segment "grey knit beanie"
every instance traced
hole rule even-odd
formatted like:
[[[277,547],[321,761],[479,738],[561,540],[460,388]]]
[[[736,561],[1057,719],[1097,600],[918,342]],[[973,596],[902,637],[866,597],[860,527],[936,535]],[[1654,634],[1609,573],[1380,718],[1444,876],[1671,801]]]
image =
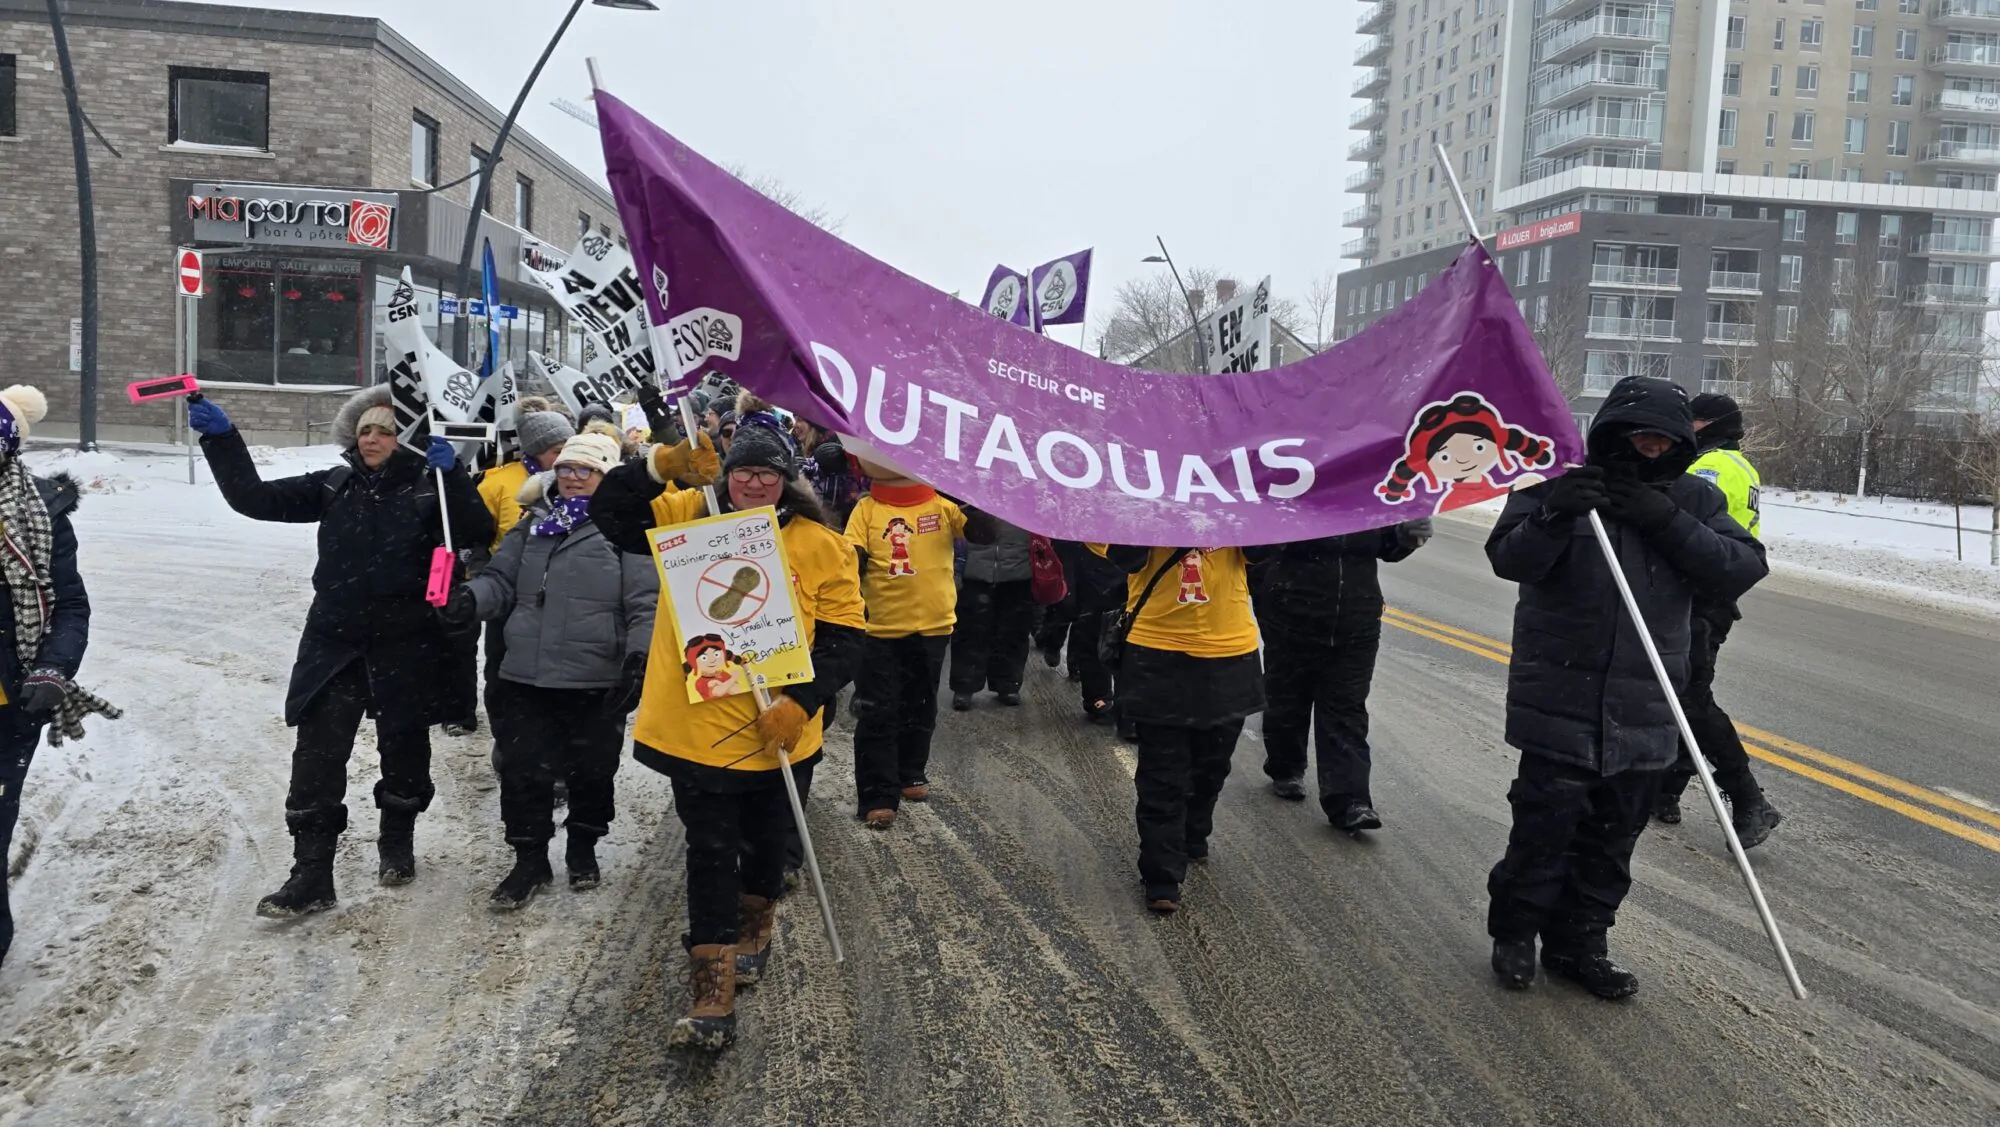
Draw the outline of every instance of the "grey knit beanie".
[[[551,448],[561,446],[577,433],[567,417],[552,411],[528,413],[521,418],[518,427],[518,438],[521,451],[530,456],[546,452]]]

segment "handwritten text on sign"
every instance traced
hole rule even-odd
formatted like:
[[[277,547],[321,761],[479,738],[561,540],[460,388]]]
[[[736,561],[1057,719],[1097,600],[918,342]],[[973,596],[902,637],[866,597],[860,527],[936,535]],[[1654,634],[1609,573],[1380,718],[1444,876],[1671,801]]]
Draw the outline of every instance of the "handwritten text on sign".
[[[815,674],[792,592],[792,575],[773,509],[766,507],[650,530],[649,537],[671,611],[690,701],[697,703],[750,692],[758,685],[772,687],[812,681]]]

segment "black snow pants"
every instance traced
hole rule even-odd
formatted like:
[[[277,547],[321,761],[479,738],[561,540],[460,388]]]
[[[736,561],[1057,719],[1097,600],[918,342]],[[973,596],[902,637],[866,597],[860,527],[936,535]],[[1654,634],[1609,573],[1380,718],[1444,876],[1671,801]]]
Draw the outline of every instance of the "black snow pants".
[[[42,727],[39,721],[27,722],[20,707],[0,708],[0,961],[4,961],[14,935],[14,925],[6,886],[9,874],[7,868],[13,833],[17,824],[21,800],[21,790],[39,743]]]
[[[285,817],[292,834],[338,835],[349,823],[345,797],[348,764],[359,726],[371,702],[365,663],[357,658],[331,677],[300,715]],[[436,794],[430,775],[431,750],[427,726],[386,727],[377,721],[377,739],[382,776],[373,790],[384,832],[408,832]]]
[[[1719,652],[1730,632],[1730,624],[1695,614],[1691,625],[1689,678],[1680,700],[1700,747],[1714,771],[1719,788],[1740,808],[1763,794],[1752,771],[1748,755],[1731,717],[1722,709],[1714,697],[1714,683]],[[1678,761],[1667,771],[1662,783],[1662,793],[1678,800],[1697,771],[1686,747],[1682,747]]]
[[[674,808],[686,831],[689,928],[683,945],[733,944],[738,937],[742,893],[776,899],[783,891],[786,831],[793,819],[782,779],[772,770],[751,784],[733,779],[728,790],[703,788],[699,776],[673,776]],[[815,762],[793,766],[793,778],[802,794],[809,788]]]
[[[964,578],[957,600],[957,620],[952,637],[949,685],[952,692],[970,694],[989,689],[996,693],[1020,693],[1031,643],[1035,610],[1030,580],[993,583]]]
[[[1524,750],[1508,796],[1514,817],[1505,855],[1489,876],[1488,933],[1497,940],[1520,941],[1540,935],[1545,948],[1576,954],[1604,953],[1607,934],[1631,885],[1630,859],[1648,820],[1661,775],[1659,771],[1632,771],[1606,776]]]
[[[565,824],[570,837],[594,840],[605,835],[614,816],[614,780],[623,747],[624,715],[605,713],[606,689],[551,689],[502,680],[492,695],[506,698],[504,710],[494,722],[499,751],[502,816],[509,844],[543,845],[554,836],[554,788],[558,778],[567,782],[569,811]]]
[[[1313,736],[1320,803],[1329,816],[1337,815],[1353,802],[1372,803],[1370,792],[1371,750],[1368,741],[1369,717],[1366,705],[1380,644],[1380,620],[1363,627],[1358,626],[1327,641],[1277,630],[1266,633],[1263,671],[1266,701],[1263,730],[1266,752],[1265,773],[1273,779],[1299,779],[1306,775],[1308,732]]]
[[[1215,806],[1229,774],[1233,753],[1245,722],[1240,718],[1217,725],[1197,728],[1163,725],[1142,720],[1137,724],[1136,819],[1140,845],[1139,869],[1148,899],[1179,899],[1179,885],[1184,881],[1190,857],[1206,856]]]
[[[446,633],[448,648],[444,669],[440,671],[450,687],[447,697],[451,706],[448,710],[449,721],[470,729],[477,728],[481,681],[479,663],[482,647],[480,630],[475,628]]]
[[[864,815],[872,809],[899,809],[902,787],[927,782],[926,772],[936,720],[939,680],[950,639],[949,635],[909,635],[895,638],[868,637],[862,647],[851,708],[854,716],[854,750],[859,814]]]
[[[1076,671],[1080,682],[1082,704],[1086,712],[1093,712],[1096,703],[1113,701],[1115,694],[1113,670],[1103,662],[1099,649],[1101,634],[1107,615],[1104,611],[1089,611],[1078,614],[1068,626],[1069,662]]]

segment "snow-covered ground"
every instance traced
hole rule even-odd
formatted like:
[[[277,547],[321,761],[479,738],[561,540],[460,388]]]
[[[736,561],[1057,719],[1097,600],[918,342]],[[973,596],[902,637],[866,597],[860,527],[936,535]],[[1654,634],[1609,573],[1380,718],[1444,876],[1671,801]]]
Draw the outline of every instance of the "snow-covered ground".
[[[37,472],[70,471],[89,490],[75,518],[94,611],[90,650],[79,680],[126,710],[116,723],[93,717],[82,742],[39,751],[10,865],[18,936],[0,975],[0,1124],[492,1123],[565,1034],[560,1018],[617,893],[572,893],[560,882],[522,913],[497,917],[484,901],[508,865],[487,738],[433,739],[437,800],[418,826],[419,880],[401,889],[374,882],[373,733],[365,728],[352,764],[348,800],[353,825],[338,860],[339,909],[292,924],[256,919],[254,901],[283,881],[291,858],[282,809],[293,736],[280,719],[287,678],[310,590],[314,527],[252,523],[227,511],[203,466],[191,486],[177,456],[40,451],[28,456]],[[619,818],[601,850],[608,884],[647,879],[633,858],[669,817],[665,780],[628,764],[619,774]],[[332,448],[258,452],[267,477],[332,464]]]

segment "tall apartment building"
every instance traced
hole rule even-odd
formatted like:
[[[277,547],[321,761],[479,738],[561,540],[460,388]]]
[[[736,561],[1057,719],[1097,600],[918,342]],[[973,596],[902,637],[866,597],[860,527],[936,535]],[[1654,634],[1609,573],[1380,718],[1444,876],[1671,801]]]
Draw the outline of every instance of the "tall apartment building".
[[[1790,345],[1815,334],[1840,339],[1864,310],[1872,324],[1906,320],[1927,334],[1925,367],[1947,352],[1919,409],[1942,415],[1971,407],[1984,357],[1983,319],[1996,304],[1987,277],[2000,252],[1993,230],[2000,188],[2000,0],[1503,0],[1417,0],[1415,53],[1364,43],[1362,61],[1380,60],[1358,87],[1380,120],[1381,169],[1363,173],[1380,184],[1351,224],[1372,223],[1348,249],[1361,263],[1343,303],[1347,333],[1372,319],[1376,284],[1433,272],[1464,236],[1447,189],[1431,185],[1432,139],[1447,145],[1486,228],[1560,229],[1540,243],[1533,280],[1574,280],[1588,296],[1571,341],[1545,338],[1554,368],[1576,360],[1586,397],[1631,370],[1726,386],[1794,379]],[[1383,0],[1361,23],[1391,37],[1407,35],[1408,0]],[[1567,297],[1518,291],[1527,313]],[[1458,116],[1437,120],[1439,81]],[[1483,67],[1498,64],[1497,91],[1486,96]],[[1754,341],[1757,362],[1740,362]]]

